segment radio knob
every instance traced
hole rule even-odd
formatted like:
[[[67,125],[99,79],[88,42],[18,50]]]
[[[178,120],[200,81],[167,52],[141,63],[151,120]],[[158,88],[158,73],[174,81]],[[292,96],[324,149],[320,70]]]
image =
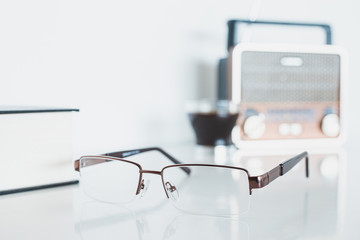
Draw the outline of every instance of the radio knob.
[[[340,123],[339,116],[336,114],[332,113],[330,114],[326,114],[323,118],[321,124],[321,129],[323,133],[327,136],[331,137],[335,137],[339,135],[340,131]]]
[[[264,135],[265,129],[265,116],[262,114],[257,114],[259,115],[254,115],[250,116],[247,118],[246,119],[243,126],[243,130],[246,135],[250,138],[256,139],[254,138],[259,138]]]
[[[279,125],[278,130],[279,134],[283,136],[289,135],[291,128],[290,130],[290,125],[286,123],[283,123]]]
[[[290,129],[291,135],[296,136],[298,136],[302,134],[302,125],[298,123],[292,123],[290,127],[291,131]]]

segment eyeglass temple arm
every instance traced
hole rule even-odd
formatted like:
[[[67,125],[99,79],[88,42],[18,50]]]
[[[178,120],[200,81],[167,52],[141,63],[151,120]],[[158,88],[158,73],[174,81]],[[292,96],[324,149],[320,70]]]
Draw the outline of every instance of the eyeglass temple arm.
[[[292,158],[282,163],[268,172],[259,176],[253,176],[249,177],[250,189],[250,194],[252,193],[252,189],[257,188],[262,188],[264,187],[277,178],[283,175],[293,168],[296,164],[300,162],[304,157],[305,159],[306,177],[309,177],[309,162],[308,164],[309,159],[308,154],[307,152],[302,152],[304,153],[299,154]]]

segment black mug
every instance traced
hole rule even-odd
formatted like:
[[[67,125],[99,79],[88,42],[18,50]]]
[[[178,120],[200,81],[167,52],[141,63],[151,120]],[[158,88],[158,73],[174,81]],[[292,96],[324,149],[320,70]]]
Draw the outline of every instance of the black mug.
[[[239,115],[238,107],[229,101],[225,100],[214,101],[206,100],[200,100],[196,101],[192,101],[187,104],[187,109],[191,124],[194,130],[196,137],[196,143],[200,145],[212,146],[221,145],[231,145],[232,143],[231,136],[232,130],[236,123]]]

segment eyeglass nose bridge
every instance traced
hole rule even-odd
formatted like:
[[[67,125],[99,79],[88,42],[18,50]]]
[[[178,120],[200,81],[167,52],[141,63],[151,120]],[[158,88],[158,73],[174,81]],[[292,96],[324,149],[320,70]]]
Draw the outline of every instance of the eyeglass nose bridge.
[[[141,168],[140,173],[140,179],[138,188],[136,194],[139,194],[141,190],[145,187],[143,177],[142,179],[142,174],[145,173],[160,175],[161,177],[162,178],[162,171],[148,170],[142,170]],[[162,180],[164,190],[167,198],[169,198],[168,191],[167,193],[166,188],[164,184],[163,179],[160,180]]]

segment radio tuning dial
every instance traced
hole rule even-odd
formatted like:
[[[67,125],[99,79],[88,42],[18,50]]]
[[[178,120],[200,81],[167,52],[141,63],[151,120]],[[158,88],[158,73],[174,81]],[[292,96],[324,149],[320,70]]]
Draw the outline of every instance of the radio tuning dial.
[[[245,121],[243,126],[243,130],[246,135],[250,138],[254,139],[262,137],[265,131],[265,116],[262,114],[256,114],[258,115],[253,115],[248,117]]]
[[[338,115],[334,113],[329,113],[331,114],[326,114],[323,118],[321,124],[321,129],[323,133],[327,136],[331,137],[335,137],[339,135],[340,131],[340,122],[339,117]]]

